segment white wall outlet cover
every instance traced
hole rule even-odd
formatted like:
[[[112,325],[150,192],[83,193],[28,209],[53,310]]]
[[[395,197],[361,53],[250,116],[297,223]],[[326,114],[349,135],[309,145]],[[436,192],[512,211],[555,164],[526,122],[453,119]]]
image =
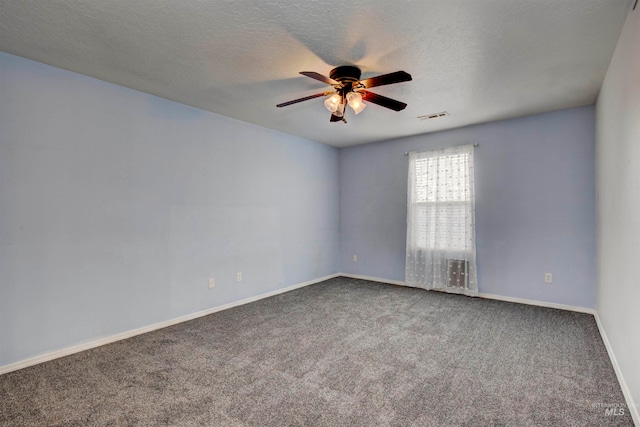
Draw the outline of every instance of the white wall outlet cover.
[[[237,282],[241,282],[242,280],[242,272],[238,272],[237,275]]]
[[[357,255],[353,255],[352,260],[354,261],[352,262],[357,262],[358,260],[358,259]]]
[[[545,273],[544,279],[546,283],[552,283],[552,274],[550,273]]]
[[[209,278],[208,282],[209,286],[209,288],[214,288],[215,286],[215,282],[214,278]]]

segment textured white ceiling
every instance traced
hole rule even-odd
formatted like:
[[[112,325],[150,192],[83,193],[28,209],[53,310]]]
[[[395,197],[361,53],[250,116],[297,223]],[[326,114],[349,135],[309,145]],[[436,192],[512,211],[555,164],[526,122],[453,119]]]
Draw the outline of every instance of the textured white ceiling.
[[[253,123],[340,147],[594,103],[632,0],[339,0],[295,1],[291,0],[52,0],[0,0],[0,50]],[[414,81],[376,88],[371,91],[409,103],[403,112],[394,112],[372,104],[361,114],[347,116],[349,124],[331,123],[321,98],[279,109],[275,104],[326,90],[327,86],[297,73],[301,71],[316,71],[326,75],[335,65],[360,65],[365,77],[401,70],[411,73]],[[431,121],[418,121],[417,116],[445,110],[452,115]]]

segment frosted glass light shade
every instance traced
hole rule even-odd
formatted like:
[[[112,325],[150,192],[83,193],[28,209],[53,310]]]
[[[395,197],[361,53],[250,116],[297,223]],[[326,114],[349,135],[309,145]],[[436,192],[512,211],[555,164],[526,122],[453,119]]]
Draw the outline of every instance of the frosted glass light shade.
[[[358,114],[366,108],[366,106],[362,101],[362,95],[356,92],[349,92],[346,97],[349,105],[354,111],[356,115]]]
[[[325,107],[330,111],[333,112],[336,110],[337,106],[337,105],[331,102],[331,98],[327,98],[324,102]]]
[[[338,117],[343,117],[344,115],[345,104],[341,103],[339,105],[338,103],[336,110],[334,111],[333,112],[334,115]]]
[[[341,98],[339,94],[335,94],[325,100],[324,104],[327,109],[332,112],[335,112],[340,104],[341,100]]]

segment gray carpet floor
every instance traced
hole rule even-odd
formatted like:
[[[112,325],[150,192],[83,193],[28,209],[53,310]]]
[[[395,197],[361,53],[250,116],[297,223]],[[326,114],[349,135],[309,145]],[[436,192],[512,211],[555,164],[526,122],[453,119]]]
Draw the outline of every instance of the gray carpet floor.
[[[268,426],[301,425],[352,426],[498,426],[557,425],[586,426],[633,425],[629,415],[606,415],[604,406],[625,402],[592,315],[433,292],[344,278],[338,278],[157,331],[0,376],[0,426],[53,425],[165,425]]]

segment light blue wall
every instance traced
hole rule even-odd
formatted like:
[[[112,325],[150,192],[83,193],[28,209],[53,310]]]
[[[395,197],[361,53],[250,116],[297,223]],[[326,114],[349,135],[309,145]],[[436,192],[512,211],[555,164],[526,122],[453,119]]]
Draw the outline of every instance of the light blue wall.
[[[477,255],[480,292],[590,308],[594,307],[595,277],[594,108],[590,106],[545,114],[341,149],[340,154],[340,186],[341,272],[403,281],[405,268],[407,159],[403,152],[434,149],[466,144],[478,143],[475,156],[477,244]],[[553,273],[553,284],[544,284],[544,272]],[[353,254],[358,255],[358,263],[351,262]]]
[[[0,366],[51,351],[257,295],[340,271],[396,280],[404,280],[407,152],[477,142],[476,161],[478,265],[480,292],[588,307],[594,306],[594,108],[587,107],[338,150],[320,144],[217,115],[0,52]],[[554,273],[554,284],[543,284],[544,271]],[[208,290],[206,278],[216,277],[216,289]],[[243,271],[244,282],[235,283],[235,272]],[[359,263],[351,263],[353,253],[358,255]]]
[[[242,122],[0,52],[0,366],[46,352],[191,313],[335,273],[339,248],[338,155],[337,149]],[[216,277],[216,288],[208,289],[207,277]],[[244,273],[244,281],[235,283],[235,272]]]

